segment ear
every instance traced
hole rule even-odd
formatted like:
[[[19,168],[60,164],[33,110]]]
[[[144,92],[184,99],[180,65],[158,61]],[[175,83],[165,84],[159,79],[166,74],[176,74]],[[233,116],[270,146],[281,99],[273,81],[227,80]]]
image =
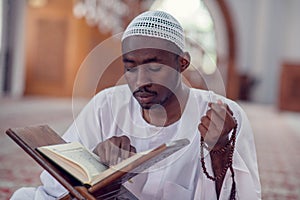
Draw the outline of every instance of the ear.
[[[184,52],[179,56],[178,56],[180,67],[180,72],[182,72],[186,70],[190,64],[190,58],[191,60],[190,55],[188,52]]]

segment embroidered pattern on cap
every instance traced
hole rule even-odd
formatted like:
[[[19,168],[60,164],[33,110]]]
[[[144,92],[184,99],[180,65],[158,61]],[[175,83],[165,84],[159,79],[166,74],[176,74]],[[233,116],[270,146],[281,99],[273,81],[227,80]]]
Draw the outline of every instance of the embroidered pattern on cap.
[[[174,17],[167,13],[162,11],[148,11],[139,15],[133,19],[126,29],[122,37],[122,42],[126,38],[130,36],[134,36],[139,35],[146,36],[155,37],[167,40],[173,43],[183,51],[185,46],[184,35],[183,29],[178,21]]]

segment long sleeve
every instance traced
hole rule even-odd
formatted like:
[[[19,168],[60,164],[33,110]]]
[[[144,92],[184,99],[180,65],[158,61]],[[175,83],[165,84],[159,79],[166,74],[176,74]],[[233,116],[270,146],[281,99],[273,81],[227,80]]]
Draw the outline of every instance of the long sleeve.
[[[261,199],[261,187],[259,178],[256,151],[253,133],[248,119],[244,111],[240,110],[240,115],[241,121],[236,143],[236,147],[233,159],[233,166],[236,172],[237,186],[237,196],[243,195],[241,198],[245,199],[243,194],[247,194],[247,198],[252,199]]]
[[[227,103],[234,113],[234,115],[238,122],[238,129],[237,133],[236,146],[234,151],[233,160],[233,167],[235,175],[236,189],[236,195],[237,199],[246,200],[261,200],[261,187],[259,178],[256,151],[254,140],[253,132],[248,119],[245,113],[239,106],[239,105],[231,101],[227,101],[222,99]],[[199,177],[195,199],[200,200],[217,200],[215,189],[215,183],[209,179],[203,174],[201,170]],[[220,195],[220,200],[228,200],[231,191],[232,183],[231,173],[229,169],[225,176]],[[210,157],[207,151],[206,153],[205,160],[207,171],[208,169],[209,174],[213,174]],[[200,157],[199,160],[200,163]]]
[[[43,171],[40,176],[41,181],[42,185],[35,188],[36,187],[24,187],[19,189],[15,192],[11,198],[11,200],[42,200],[40,199],[47,200],[55,200],[59,197],[61,197],[68,193],[68,191],[59,183],[48,173],[45,171]]]

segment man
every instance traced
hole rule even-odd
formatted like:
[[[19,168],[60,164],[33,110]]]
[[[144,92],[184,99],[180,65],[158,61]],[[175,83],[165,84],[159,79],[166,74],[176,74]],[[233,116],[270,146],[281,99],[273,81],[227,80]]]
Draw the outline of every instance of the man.
[[[78,141],[99,155],[103,162],[109,165],[115,164],[121,159],[129,157],[132,153],[147,150],[166,142],[182,138],[187,138],[191,141],[189,146],[162,162],[152,167],[145,173],[138,175],[123,185],[140,199],[240,199],[247,200],[260,199],[260,189],[254,141],[250,125],[245,114],[237,104],[223,97],[208,91],[199,90],[187,87],[182,81],[181,74],[190,65],[190,55],[184,51],[184,36],[182,28],[176,19],[167,13],[159,11],[149,11],[137,16],[129,25],[122,36],[122,48],[124,67],[124,75],[128,84],[109,88],[98,93],[85,107],[63,137],[66,141]],[[40,176],[43,186],[36,188],[25,188],[18,190],[11,199],[54,199],[65,195],[68,192],[44,171]]]

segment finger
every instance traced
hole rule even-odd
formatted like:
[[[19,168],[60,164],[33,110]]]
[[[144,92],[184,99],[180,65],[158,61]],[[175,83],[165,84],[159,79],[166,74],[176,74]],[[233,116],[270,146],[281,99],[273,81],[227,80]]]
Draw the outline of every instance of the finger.
[[[209,102],[209,106],[213,103],[220,104],[218,105],[224,104],[222,100],[220,99],[219,99],[215,102]]]
[[[200,123],[198,126],[198,129],[201,135],[201,136],[205,138],[206,134],[208,130],[207,129],[204,125]]]
[[[223,104],[212,103],[211,105],[211,109],[216,112],[219,117],[225,121],[226,116],[227,112],[227,109],[225,105]]]
[[[101,156],[102,151],[100,149],[99,143],[94,149],[93,152],[94,153],[99,156]]]
[[[112,143],[111,144],[111,139],[107,140],[104,144],[103,149],[104,147],[104,160],[108,166],[109,164],[110,166],[111,149]]]
[[[120,140],[119,138],[114,136],[110,139],[109,150],[109,154],[105,154],[109,156],[108,159],[109,159],[109,163],[110,165],[114,165],[117,164],[118,160],[120,156],[119,154],[120,144]]]
[[[213,131],[211,131],[209,130],[205,138],[204,139],[205,143],[211,148],[219,141],[220,136],[219,132]]]
[[[222,117],[225,118],[226,123],[230,124],[234,124],[235,123],[235,119],[234,118],[233,113],[229,107],[230,106],[225,105],[226,113],[225,111],[225,116],[222,115],[224,115],[223,110],[222,112],[218,112],[219,116],[223,116]]]
[[[211,109],[211,112],[209,116],[210,119],[212,124],[215,126],[216,130],[220,132],[222,131],[225,124],[226,118],[226,116],[221,118],[220,116],[215,110]]]
[[[133,155],[136,154],[136,148],[135,147],[130,145],[130,153],[129,151],[131,157]]]
[[[201,119],[201,123],[208,131],[210,124],[210,120],[208,116],[203,116]]]
[[[232,115],[233,115],[233,113],[231,109],[229,108],[228,104],[224,103],[220,100],[219,99],[217,103],[220,105],[221,105],[226,108],[227,111]]]
[[[221,99],[219,99],[215,102],[209,102],[208,105],[210,108],[212,104],[216,104],[220,105],[224,104]]]
[[[130,152],[132,153],[136,153],[137,152],[135,147],[131,145],[130,146]]]
[[[226,110],[226,104],[222,103],[221,104],[219,103],[210,103],[209,106],[211,109],[218,110]]]
[[[213,123],[217,129],[218,130],[220,131],[220,129],[221,131],[224,124],[224,120],[226,120],[221,118],[220,117],[213,109],[209,109],[206,113],[206,115],[209,119],[211,124],[212,123]]]
[[[106,164],[110,165],[110,159],[111,155],[109,154],[111,154],[112,138],[108,139],[107,141],[105,141],[103,146],[104,150],[104,159],[106,163]]]
[[[211,120],[212,111],[213,113],[212,109],[210,109],[206,112],[206,116],[210,118]]]
[[[121,139],[120,153],[121,157],[122,160],[127,158],[131,155],[129,153],[130,151],[130,141],[128,137],[124,136],[123,136],[119,138]]]
[[[207,110],[207,115],[201,118],[201,122],[198,128],[200,132],[202,137],[204,137],[205,142],[210,146],[213,146],[218,140],[222,134],[222,130],[224,122],[211,108],[208,112]],[[212,119],[208,118],[211,117]]]
[[[94,150],[93,152],[99,156],[100,160],[100,162],[101,162],[105,164],[107,164],[107,162],[105,154],[105,148],[103,148],[103,144],[99,144]]]
[[[226,108],[227,110],[227,112],[228,110],[230,114],[233,115],[233,113],[229,106],[227,105],[229,104],[224,103],[219,99],[218,98],[217,103],[214,104],[217,104]],[[208,105],[209,105],[210,108],[213,103],[211,102],[210,102]]]
[[[120,151],[118,146],[112,146],[110,150],[110,154],[109,161],[110,165],[115,165],[117,164],[120,157],[119,152]]]
[[[210,132],[214,132],[218,131],[217,127],[216,126],[213,122],[208,116],[205,116],[201,118],[201,124]]]
[[[101,162],[102,162],[107,165],[109,165],[109,152],[106,146],[108,145],[106,143],[102,145],[100,151],[101,149],[101,154],[100,159],[101,157]]]
[[[211,120],[208,116],[205,116],[201,118],[201,124],[199,125],[203,126],[202,131],[205,132],[205,137],[209,138],[214,137],[215,137],[215,135],[219,136],[221,131],[218,130],[216,126]],[[205,129],[205,130],[203,129],[204,127]]]
[[[226,136],[227,138],[228,133],[233,129],[236,123],[236,121],[233,116],[230,112],[231,111],[227,105],[223,105],[221,108],[217,106],[212,105],[212,109],[214,114],[212,114],[213,116],[216,115],[219,117],[214,117],[214,119],[211,119],[212,123],[216,126],[218,130],[222,132],[222,135],[220,136]]]

